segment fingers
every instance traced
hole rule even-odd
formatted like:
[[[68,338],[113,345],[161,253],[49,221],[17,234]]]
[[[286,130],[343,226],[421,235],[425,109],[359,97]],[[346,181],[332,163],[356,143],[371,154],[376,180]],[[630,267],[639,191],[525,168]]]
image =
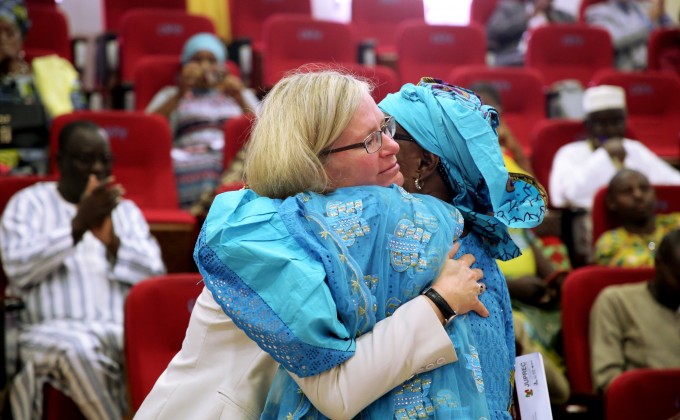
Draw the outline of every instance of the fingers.
[[[490,313],[481,301],[477,300],[474,307],[473,306],[473,311],[479,315],[480,316],[485,318],[489,316]]]
[[[457,260],[463,263],[468,267],[470,267],[475,261],[475,257],[471,254],[465,254]]]
[[[475,281],[480,280],[483,278],[483,272],[482,270],[477,268],[473,268],[472,271],[474,273],[473,276],[475,279]]]
[[[457,253],[460,247],[460,243],[459,242],[455,242],[450,250],[448,254],[448,258],[451,259],[453,259]]]

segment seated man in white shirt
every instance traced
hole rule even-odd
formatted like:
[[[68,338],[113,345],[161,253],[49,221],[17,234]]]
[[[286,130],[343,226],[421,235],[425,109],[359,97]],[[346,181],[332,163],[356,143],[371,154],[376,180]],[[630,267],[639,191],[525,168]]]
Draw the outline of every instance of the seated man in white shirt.
[[[586,114],[585,125],[588,135],[587,139],[567,144],[559,149],[553,160],[549,183],[549,188],[551,205],[558,208],[584,209],[590,211],[596,191],[606,186],[619,169],[624,167],[635,170],[645,175],[652,185],[680,185],[680,173],[646,147],[641,142],[625,138],[626,120],[625,90],[619,86],[602,85],[589,88],[583,94],[583,108]],[[589,255],[587,251],[591,246],[589,212],[580,224],[584,226],[574,232],[576,245],[582,254]]]
[[[20,313],[19,354],[22,366],[10,386],[10,397],[14,419],[42,418],[42,385],[48,383],[71,397],[88,419],[121,419],[126,412],[126,399],[122,352],[124,299],[132,285],[146,278],[165,272],[160,249],[140,211],[131,201],[122,198],[123,190],[111,177],[111,152],[104,131],[90,121],[78,121],[65,126],[59,137],[58,167],[61,175],[59,181],[38,183],[19,192],[8,203],[0,223],[0,251],[11,294],[22,298],[26,308]]]

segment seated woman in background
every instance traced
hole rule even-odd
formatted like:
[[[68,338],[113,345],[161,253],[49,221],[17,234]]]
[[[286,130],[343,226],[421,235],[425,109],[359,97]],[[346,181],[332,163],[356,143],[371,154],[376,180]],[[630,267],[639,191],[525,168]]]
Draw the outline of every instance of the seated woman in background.
[[[85,106],[79,87],[78,74],[69,61],[55,55],[50,55],[34,58],[30,64],[24,59],[23,40],[30,27],[29,17],[23,0],[3,0],[0,4],[0,114],[9,115],[9,120],[0,121],[0,175],[9,173],[18,174],[45,173],[47,168],[47,150],[49,131],[49,119]]]
[[[182,68],[177,86],[168,86],[160,90],[150,102],[145,111],[162,115],[169,119],[174,135],[174,144],[172,155],[177,182],[180,207],[189,208],[198,201],[204,192],[212,192],[218,186],[223,170],[223,150],[225,142],[223,126],[227,119],[254,111],[258,104],[256,96],[249,90],[245,88],[241,80],[224,69],[227,55],[224,45],[220,39],[210,33],[200,33],[189,38],[184,46],[181,58]]]
[[[641,368],[680,368],[680,330],[677,325],[680,307],[680,230],[672,230],[663,237],[655,257],[656,269],[652,281],[609,286],[600,293],[593,306],[590,316],[590,333],[591,367],[594,387],[598,391],[605,391],[612,381],[624,371]]]
[[[637,171],[629,169],[623,169],[614,176],[609,184],[606,196],[606,203],[609,217],[614,217],[621,223],[621,227],[603,233],[595,244],[595,260],[598,265],[625,267],[653,267],[657,248],[662,238],[670,231],[680,227],[680,213],[662,214],[656,214],[657,201],[655,191],[646,176]]]

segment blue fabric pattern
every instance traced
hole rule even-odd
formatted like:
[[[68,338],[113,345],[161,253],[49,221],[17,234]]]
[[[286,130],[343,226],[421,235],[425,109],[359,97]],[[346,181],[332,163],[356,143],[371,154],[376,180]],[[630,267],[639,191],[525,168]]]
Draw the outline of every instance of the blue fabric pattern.
[[[342,362],[336,351],[373,328],[376,322],[390,315],[403,303],[415,297],[436,277],[452,243],[462,232],[463,218],[455,208],[433,197],[410,195],[399,187],[358,187],[342,189],[328,195],[304,193],[283,201],[260,198],[250,191],[221,194],[211,208],[196,249],[196,260],[209,288],[226,313],[285,368],[301,376],[316,374]],[[481,375],[477,350],[484,343],[476,343],[470,331],[470,315],[458,317],[447,330],[461,360],[470,362],[456,363],[416,376],[387,394],[362,412],[363,418],[414,418],[419,414],[431,417],[481,419],[490,418],[484,381]],[[270,391],[263,418],[324,418],[309,402],[286,371],[281,368]],[[262,275],[263,267],[290,258],[304,260],[305,264],[295,265],[296,273]],[[309,337],[287,314],[297,313],[311,329],[321,320],[326,331]],[[313,295],[290,293],[304,283],[314,282],[315,294],[325,298],[315,300]],[[322,304],[329,293],[336,306]],[[339,319],[346,330],[336,328],[331,319]],[[295,282],[292,275],[305,277],[304,282]],[[274,302],[274,295],[284,296],[285,300]],[[333,356],[327,358],[311,357],[319,354]],[[274,332],[269,325],[278,325]],[[298,246],[288,242],[291,237]]]
[[[400,125],[426,150],[440,157],[454,193],[453,204],[461,212],[471,228],[485,239],[484,248],[496,258],[504,261],[520,256],[520,249],[512,242],[506,227],[531,228],[541,223],[545,212],[546,199],[544,191],[526,179],[510,179],[504,164],[495,129],[499,122],[496,110],[483,104],[473,92],[435,79],[424,78],[418,85],[405,84],[398,93],[388,95],[379,105],[382,110],[395,118]]]

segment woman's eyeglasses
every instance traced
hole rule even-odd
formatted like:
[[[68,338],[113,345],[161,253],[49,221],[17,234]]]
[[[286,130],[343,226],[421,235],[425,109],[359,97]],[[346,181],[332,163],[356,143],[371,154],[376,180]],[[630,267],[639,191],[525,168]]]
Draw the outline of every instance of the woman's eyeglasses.
[[[385,117],[384,122],[380,129],[380,130],[370,133],[362,142],[334,149],[325,150],[320,153],[322,155],[326,155],[339,152],[363,147],[368,154],[376,153],[381,149],[382,143],[382,135],[384,134],[393,139],[396,129],[396,123],[393,117]]]

